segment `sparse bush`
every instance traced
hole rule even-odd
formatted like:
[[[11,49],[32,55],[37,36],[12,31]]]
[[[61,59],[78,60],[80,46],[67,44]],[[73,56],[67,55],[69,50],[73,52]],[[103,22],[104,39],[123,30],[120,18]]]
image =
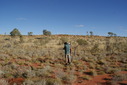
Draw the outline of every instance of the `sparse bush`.
[[[23,83],[23,85],[35,85],[35,83],[31,80],[26,79]]]
[[[127,80],[127,74],[116,74],[115,76],[114,74],[111,80],[111,84],[114,85],[118,84],[120,82]],[[119,85],[127,85],[124,83],[122,84],[122,83]]]
[[[73,83],[76,78],[74,75],[75,74],[67,74],[63,76],[62,79],[64,81],[70,84]]]
[[[45,79],[39,80],[34,83],[34,85],[62,85],[62,84],[61,80],[58,79],[46,78]]]
[[[112,32],[108,32],[108,34],[110,37],[115,36],[116,36],[118,35]]]
[[[33,35],[33,32],[28,32],[28,35],[31,36]]]
[[[59,45],[66,43],[64,42],[68,42],[68,38],[61,37],[60,40],[59,44],[61,44]]]
[[[127,80],[127,74],[117,74],[113,76],[112,80],[115,81],[122,81]]]
[[[120,41],[119,39],[115,45],[115,41],[114,37],[110,37],[111,41],[106,41],[105,37],[96,37],[94,36],[90,37],[80,36],[82,37],[68,36],[59,35],[47,36],[40,36],[40,35],[28,37],[29,36],[23,36],[24,43],[20,44],[20,40],[19,36],[12,38],[11,37],[6,35],[3,39],[1,35],[0,38],[0,78],[4,79],[4,78],[8,79],[17,78],[24,78],[25,80],[23,84],[26,85],[45,85],[50,84],[57,85],[61,85],[61,81],[63,85],[67,84],[70,85],[74,83],[75,80],[76,84],[81,77],[81,81],[85,80],[89,80],[94,76],[98,75],[119,73],[121,71],[127,71],[127,66],[126,61],[127,63],[127,57],[126,59],[127,54],[125,52],[127,47],[126,42],[127,44],[127,38],[122,38],[121,36]],[[68,42],[69,41],[72,41],[72,55],[74,59],[72,64],[70,65],[65,66],[64,57],[64,53],[62,43],[66,42],[66,38]],[[86,45],[80,44],[75,40],[79,40],[78,39],[86,40],[88,44]],[[113,52],[109,52],[107,56],[106,46],[107,46],[106,42],[109,42],[109,46],[111,46],[111,51]],[[91,52],[92,48],[95,48],[92,52],[96,54],[95,56],[91,55]],[[117,52],[116,54],[117,50],[120,50],[118,54]],[[114,80],[118,80],[114,77],[113,75]],[[88,72],[89,70],[90,72],[85,74],[85,72]],[[97,44],[99,46],[93,46]],[[102,54],[101,51],[105,51]],[[114,53],[115,54],[110,54],[110,53]],[[120,42],[120,46],[118,43]],[[117,49],[116,48],[120,47]],[[48,83],[45,82],[50,82]],[[55,83],[52,82],[57,82]]]
[[[65,73],[62,69],[58,69],[57,73],[56,71],[55,74],[57,78],[62,80],[62,81],[70,84],[73,83],[76,78],[76,76],[74,74],[73,70],[68,69],[67,73],[66,71]],[[68,66],[68,68],[69,68],[69,67]]]
[[[103,71],[98,71],[97,74],[100,75],[104,75],[106,73]]]
[[[95,70],[91,70],[90,73],[92,76],[97,76],[97,72]]]
[[[44,38],[41,38],[36,41],[34,41],[34,44],[38,46],[41,45],[39,46],[46,45],[50,40],[50,38],[46,37],[42,37]]]
[[[87,41],[82,39],[78,39],[77,42],[79,45],[88,45],[88,42]]]
[[[84,67],[84,71],[88,70],[88,66],[85,65]]]
[[[108,67],[105,69],[105,72],[109,74],[113,74],[120,71],[118,68],[114,68]]]
[[[89,66],[92,70],[93,69],[95,68],[95,64],[94,63],[90,63]]]
[[[61,81],[56,79],[53,79],[49,78],[51,79],[46,79],[46,85],[54,85],[61,84]]]
[[[46,66],[46,67],[42,69],[38,69],[36,73],[37,76],[40,77],[47,77],[51,75],[51,73],[53,70],[50,66]]]
[[[0,71],[0,78],[2,78],[3,74],[5,74],[1,69]]]
[[[12,46],[12,44],[10,43],[6,43],[6,44],[1,47],[4,48],[11,48]]]
[[[85,74],[93,76],[96,76],[97,74],[98,73],[94,70],[92,70],[88,72],[85,72]]]
[[[101,59],[96,62],[101,65],[107,64],[105,63],[107,62],[103,59]]]
[[[5,59],[10,58],[10,56],[6,54],[0,54],[0,59],[3,60],[7,60]]]
[[[83,75],[85,76],[80,77],[81,79],[86,80],[91,80],[91,77],[87,75]]]
[[[11,36],[20,36],[21,34],[17,28],[14,29],[10,32]]]
[[[46,30],[43,30],[43,35],[51,35],[51,32]]]
[[[8,81],[7,81],[4,79],[0,79],[0,85],[9,85]]]
[[[90,36],[93,36],[93,32],[91,30],[90,32]]]
[[[95,44],[93,48],[90,50],[92,54],[98,54],[100,52],[99,45],[97,44]]]

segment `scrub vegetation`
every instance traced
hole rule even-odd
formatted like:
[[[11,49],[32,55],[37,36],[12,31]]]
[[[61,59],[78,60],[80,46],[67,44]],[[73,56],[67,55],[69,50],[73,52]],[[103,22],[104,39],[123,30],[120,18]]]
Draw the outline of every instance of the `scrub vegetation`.
[[[35,35],[29,34],[33,36],[26,36],[22,35],[18,36],[0,35],[0,85],[86,85],[95,85],[93,84],[102,85],[126,85],[127,83],[127,38],[125,37],[121,37],[111,36],[107,37],[99,36],[90,36],[68,35]],[[65,41],[70,42],[71,44],[72,51],[71,56],[73,56],[73,62],[69,65],[65,65],[64,54],[63,46]]]

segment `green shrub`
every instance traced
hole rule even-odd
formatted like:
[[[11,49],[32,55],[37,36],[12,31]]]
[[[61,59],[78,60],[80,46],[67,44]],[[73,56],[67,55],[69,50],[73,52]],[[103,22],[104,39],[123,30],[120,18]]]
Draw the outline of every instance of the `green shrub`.
[[[95,68],[95,64],[91,62],[89,65],[90,68],[93,69]]]
[[[48,78],[46,79],[44,80],[46,80],[46,84],[44,85],[62,85],[62,83],[60,79],[56,79]]]
[[[0,79],[0,85],[9,85],[8,81],[4,79]]]
[[[97,61],[98,64],[103,65],[107,62],[103,59],[101,59]]]
[[[105,72],[109,74],[113,74],[120,71],[120,69],[116,68],[107,67],[105,70]]]
[[[31,36],[33,35],[33,32],[28,32],[28,35]]]
[[[98,73],[94,70],[92,70],[88,72],[85,72],[85,74],[93,76],[96,76],[97,74]]]
[[[115,81],[122,81],[127,80],[127,74],[115,74],[117,75],[113,75],[112,80]]]
[[[14,29],[10,32],[11,36],[17,36],[21,35],[20,31],[16,28]]]
[[[97,74],[100,75],[104,75],[106,73],[103,71],[98,71]]]
[[[87,75],[85,75],[81,77],[81,79],[86,80],[91,80],[91,77]]]
[[[35,40],[34,43],[36,45],[42,45],[40,46],[47,44],[50,40],[50,38],[48,37],[45,37],[41,38],[37,38],[36,42]]]
[[[92,54],[98,54],[100,52],[99,45],[97,44],[95,44],[93,48],[90,50]]]
[[[79,45],[88,45],[88,42],[87,41],[82,39],[78,39],[77,42]]]
[[[93,71],[90,71],[90,74],[93,76],[97,76],[97,72],[95,70],[91,70]]]
[[[51,32],[46,30],[43,30],[43,35],[51,35]]]
[[[68,42],[68,38],[61,37],[60,40],[60,44],[59,42],[60,45],[66,43],[64,42]]]

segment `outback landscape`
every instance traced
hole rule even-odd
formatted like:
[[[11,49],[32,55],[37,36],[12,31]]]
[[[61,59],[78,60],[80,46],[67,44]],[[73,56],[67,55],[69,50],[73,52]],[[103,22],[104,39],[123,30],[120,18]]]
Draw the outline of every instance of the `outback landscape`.
[[[0,35],[0,85],[127,85],[127,37],[105,36],[90,36],[70,35],[30,35],[16,36],[4,35]],[[65,65],[64,54],[64,49],[63,51],[64,43],[65,42],[69,42],[71,43],[72,53],[71,51],[71,56],[73,56],[73,62],[69,65]]]
[[[0,0],[0,85],[127,85],[127,0]]]

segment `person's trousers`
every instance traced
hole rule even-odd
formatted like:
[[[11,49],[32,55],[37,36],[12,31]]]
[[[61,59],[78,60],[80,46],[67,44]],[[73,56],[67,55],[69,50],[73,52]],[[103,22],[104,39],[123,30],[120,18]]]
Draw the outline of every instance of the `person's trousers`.
[[[71,59],[72,61],[70,54],[66,54],[65,57],[66,64],[67,63],[71,63]]]

